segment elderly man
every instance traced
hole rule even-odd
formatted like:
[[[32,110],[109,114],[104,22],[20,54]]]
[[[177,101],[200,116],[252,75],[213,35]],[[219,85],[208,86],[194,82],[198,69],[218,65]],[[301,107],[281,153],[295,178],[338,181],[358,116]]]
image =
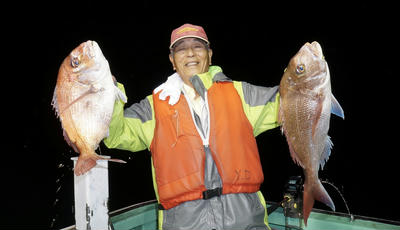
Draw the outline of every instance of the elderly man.
[[[277,119],[279,103],[278,87],[271,88],[255,86],[245,82],[234,81],[227,77],[219,66],[211,66],[212,52],[208,38],[202,27],[189,24],[185,24],[172,31],[169,58],[176,72],[142,101],[125,109],[122,101],[116,102],[108,136],[104,141],[107,147],[135,151],[150,149],[152,157],[153,184],[159,205],[159,229],[269,229],[265,201],[259,189],[264,178],[255,138],[258,134],[278,126]],[[123,85],[118,85],[123,91]]]

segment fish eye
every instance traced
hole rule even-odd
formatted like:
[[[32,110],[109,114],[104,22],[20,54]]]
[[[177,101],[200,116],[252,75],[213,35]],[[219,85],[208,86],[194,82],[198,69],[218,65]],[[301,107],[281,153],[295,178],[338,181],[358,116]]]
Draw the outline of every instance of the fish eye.
[[[297,64],[296,71],[297,74],[302,74],[305,70],[305,65],[303,64],[299,64],[298,66]]]
[[[73,57],[71,60],[71,66],[75,68],[80,64],[79,58],[77,57]]]

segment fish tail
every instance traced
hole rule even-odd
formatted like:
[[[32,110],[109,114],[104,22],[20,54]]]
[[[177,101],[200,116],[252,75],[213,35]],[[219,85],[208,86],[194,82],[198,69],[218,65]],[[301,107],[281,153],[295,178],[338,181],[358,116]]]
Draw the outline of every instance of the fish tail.
[[[96,154],[81,154],[79,157],[74,169],[74,171],[75,175],[79,176],[84,174],[97,165],[96,161],[102,158]]]
[[[122,163],[126,163],[125,161],[118,159],[113,159],[105,158],[96,154],[84,154],[86,155],[81,154],[79,157],[74,170],[75,175],[79,176],[84,174],[90,170],[94,167],[95,167],[97,163],[95,162],[98,160],[106,160],[114,162]]]
[[[305,224],[307,227],[307,221],[314,204],[314,201],[317,200],[323,203],[329,207],[334,211],[335,211],[335,206],[332,200],[327,192],[319,180],[318,181],[318,178],[316,183],[311,184],[306,180],[304,185],[303,202],[303,215]]]

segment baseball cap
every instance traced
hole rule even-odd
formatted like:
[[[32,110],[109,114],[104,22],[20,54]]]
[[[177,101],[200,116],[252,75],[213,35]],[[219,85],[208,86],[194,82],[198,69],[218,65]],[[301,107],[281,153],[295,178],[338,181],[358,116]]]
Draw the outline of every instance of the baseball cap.
[[[209,42],[206,34],[204,30],[201,26],[194,25],[187,23],[173,30],[171,34],[171,39],[170,48],[178,41],[184,38],[191,37],[200,38],[198,39],[204,40],[208,45],[209,43]]]

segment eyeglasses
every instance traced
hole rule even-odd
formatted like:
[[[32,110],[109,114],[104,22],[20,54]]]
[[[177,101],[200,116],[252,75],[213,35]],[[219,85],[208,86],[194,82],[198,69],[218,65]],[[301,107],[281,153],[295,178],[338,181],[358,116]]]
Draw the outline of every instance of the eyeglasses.
[[[178,55],[182,55],[186,54],[189,50],[190,48],[193,52],[197,53],[204,52],[208,47],[207,45],[199,41],[194,41],[196,42],[189,43],[183,42],[179,44],[178,44],[172,48],[172,52]]]

